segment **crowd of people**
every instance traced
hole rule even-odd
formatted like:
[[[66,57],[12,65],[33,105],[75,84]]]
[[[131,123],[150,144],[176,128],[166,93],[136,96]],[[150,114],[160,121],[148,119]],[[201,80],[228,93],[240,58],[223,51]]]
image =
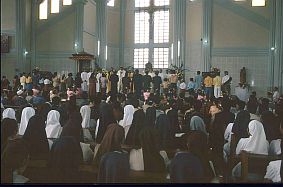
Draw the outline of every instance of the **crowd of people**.
[[[78,170],[81,163],[91,165],[98,170],[97,183],[112,182],[127,182],[130,170],[160,173],[168,173],[168,179],[175,183],[205,182],[209,183],[222,176],[225,182],[239,180],[241,173],[241,162],[236,164],[230,176],[227,171],[227,161],[231,152],[230,147],[232,133],[237,137],[236,155],[239,155],[243,150],[253,153],[267,155],[282,155],[283,115],[283,96],[277,90],[275,99],[271,101],[267,98],[257,98],[255,91],[251,94],[247,102],[243,101],[230,93],[230,86],[231,78],[226,71],[225,76],[221,78],[218,72],[214,77],[208,74],[203,77],[199,71],[195,78],[191,78],[189,83],[185,83],[184,79],[180,79],[175,70],[163,74],[162,71],[145,71],[145,75],[141,75],[138,70],[131,72],[121,68],[117,72],[113,69],[108,72],[98,71],[89,73],[85,72],[79,72],[73,80],[72,74],[59,76],[56,72],[52,76],[42,75],[38,69],[27,75],[23,73],[19,77],[15,76],[11,87],[9,80],[3,77],[1,85],[1,183],[24,183],[36,181],[36,177],[30,174],[28,166],[30,160],[42,159],[48,161],[48,167],[53,171],[46,177],[46,182],[65,183],[76,183],[82,180]],[[282,172],[281,159],[269,163],[264,179],[274,182],[282,182]]]

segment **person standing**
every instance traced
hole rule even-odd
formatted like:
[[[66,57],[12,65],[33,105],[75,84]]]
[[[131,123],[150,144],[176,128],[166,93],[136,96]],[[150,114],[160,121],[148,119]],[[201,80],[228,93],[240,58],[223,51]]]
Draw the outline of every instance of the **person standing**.
[[[190,80],[188,84],[188,88],[187,88],[190,94],[194,93],[194,91],[196,88],[196,84],[193,79],[194,78],[190,78]]]
[[[203,82],[203,77],[199,74],[202,72],[198,71],[197,70],[197,75],[195,77],[196,88],[194,88],[198,90],[199,88],[200,90]]]
[[[220,72],[217,72],[216,76],[217,77],[213,78],[214,92],[214,96],[215,98],[219,98],[221,95],[221,81]]]
[[[274,91],[273,95],[272,99],[273,97],[273,102],[277,103],[279,101],[280,95],[279,90],[278,92],[278,87],[274,87]]]
[[[49,93],[50,89],[50,86],[51,82],[48,77],[47,74],[44,80],[44,91]]]
[[[129,74],[127,71],[125,75],[122,79],[123,91],[122,89],[123,93],[128,93],[128,92],[130,89],[130,79],[128,75]]]
[[[66,92],[66,79],[65,74],[63,74],[60,80],[60,91],[62,92]]]
[[[24,73],[20,75],[20,83],[22,87],[22,89],[26,89],[26,78],[25,73]]]
[[[143,77],[140,73],[139,75],[139,70],[137,69],[136,68],[135,73],[133,77],[134,91],[137,98],[140,98],[141,97],[141,93],[143,82]]]
[[[58,91],[59,91],[60,79],[60,78],[57,73],[58,72],[54,72],[54,75],[52,80],[53,84],[53,87]]]
[[[210,74],[208,74],[204,80],[205,89],[205,93],[207,98],[210,99],[212,95],[212,90],[213,80],[210,76]]]
[[[26,79],[26,89],[28,90],[32,90],[32,86],[33,87],[31,74],[29,73]]]
[[[20,81],[18,75],[15,75],[13,81],[13,89],[12,87],[13,91],[17,91],[17,90],[20,85]]]
[[[88,90],[88,83],[87,85],[88,79],[88,73],[85,71],[84,70],[81,74],[81,78],[83,82],[81,86],[83,92],[87,92]]]
[[[111,86],[111,94],[114,96],[116,96],[118,91],[118,86],[119,78],[116,71],[114,70],[112,75],[110,76]]]
[[[79,93],[80,96],[81,92],[81,86],[83,82],[79,72],[76,74],[76,75],[74,83],[75,83],[75,86]]]
[[[117,73],[119,79],[118,84],[118,93],[121,93],[123,90],[123,81],[122,80],[124,76],[125,78],[126,72],[123,68],[124,67],[120,67],[120,71],[119,69]]]
[[[67,88],[73,87],[74,81],[72,77],[72,73],[69,73],[68,75],[68,79],[67,77],[66,82]]]
[[[228,75],[228,71],[225,71],[224,73],[225,75],[222,79],[222,91],[225,91],[229,96],[231,92],[231,88],[230,86],[232,79],[233,78]]]
[[[175,70],[173,70],[171,75],[169,79],[171,88],[177,89],[178,76],[177,75]]]
[[[90,101],[93,101],[96,94],[96,81],[97,81],[94,73],[93,72],[89,78],[89,82],[88,80],[89,84],[89,88],[88,86],[89,91],[88,92]]]
[[[102,95],[106,95],[106,92],[108,80],[107,79],[105,73],[102,73],[102,77],[100,78],[101,84],[101,91]]]
[[[96,84],[96,93],[100,93],[101,91],[101,80],[100,80],[102,76],[101,70],[98,70],[96,76],[97,81]]]
[[[9,89],[9,85],[10,83],[8,79],[7,80],[6,76],[2,76],[1,85],[1,90],[5,89]]]
[[[152,79],[150,75],[147,74],[150,72],[146,71],[144,77],[143,75],[144,90],[150,90],[150,85],[152,81]]]
[[[160,92],[160,86],[162,83],[162,79],[159,75],[159,72],[157,71],[155,71],[155,77],[153,77],[153,85],[154,93],[157,93],[159,96]]]

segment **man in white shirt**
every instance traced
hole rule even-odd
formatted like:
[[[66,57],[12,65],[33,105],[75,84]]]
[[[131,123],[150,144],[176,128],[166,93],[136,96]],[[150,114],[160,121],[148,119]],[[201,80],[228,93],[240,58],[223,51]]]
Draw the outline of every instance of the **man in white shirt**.
[[[278,90],[278,87],[274,87],[273,100],[273,102],[277,103],[280,97],[280,94]]]
[[[85,71],[84,70],[81,74],[81,76],[83,83],[81,84],[82,86],[82,91],[87,92],[88,90],[87,81],[88,83],[88,73]]]
[[[87,74],[87,85],[89,85],[89,79],[92,73],[93,73],[91,69],[90,69],[88,73]]]
[[[100,89],[101,81],[102,74],[100,70],[97,72],[96,79],[97,79],[96,86],[96,91],[97,93],[101,92],[101,87]]]
[[[126,72],[123,67],[120,67],[120,70],[118,70],[117,74],[119,78],[118,85],[118,93],[121,93],[123,89],[123,86],[122,81],[123,77],[125,77]]]

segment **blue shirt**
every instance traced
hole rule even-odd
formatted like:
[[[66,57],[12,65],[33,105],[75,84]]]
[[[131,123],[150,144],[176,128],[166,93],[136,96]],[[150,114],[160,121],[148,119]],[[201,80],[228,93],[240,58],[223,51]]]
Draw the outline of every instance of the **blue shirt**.
[[[191,81],[188,83],[188,87],[186,88],[191,89],[195,89],[196,87],[196,83],[195,83]]]
[[[200,75],[196,75],[195,78],[196,85],[195,88],[198,89],[201,87],[203,81],[203,77]]]

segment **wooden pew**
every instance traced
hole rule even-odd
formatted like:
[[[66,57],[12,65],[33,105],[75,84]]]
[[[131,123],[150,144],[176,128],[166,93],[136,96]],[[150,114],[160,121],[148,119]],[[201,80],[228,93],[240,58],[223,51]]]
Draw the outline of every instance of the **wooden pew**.
[[[264,182],[264,174],[265,176],[267,165],[268,167],[269,162],[277,160],[280,160],[281,158],[280,156],[276,156],[264,155],[249,153],[245,151],[242,151],[240,155],[241,165],[241,182]],[[256,180],[251,180],[249,177],[251,174],[260,177]]]
[[[228,156],[227,171],[229,177],[233,176],[232,175],[232,170],[235,166],[240,160],[240,157],[236,155],[237,140],[238,140],[235,134],[231,134],[230,151],[230,155]]]
[[[52,171],[48,168],[46,160],[31,160],[29,163],[26,171],[25,174],[33,179],[32,182],[35,183],[50,183],[48,177]],[[167,174],[165,173],[156,173],[140,171],[135,171],[131,170],[130,175],[128,181],[125,182],[128,183],[168,183],[171,181],[166,179]],[[82,164],[79,166],[79,170],[81,177],[81,183],[90,183],[94,184],[97,180],[98,170],[94,169],[92,165]]]

